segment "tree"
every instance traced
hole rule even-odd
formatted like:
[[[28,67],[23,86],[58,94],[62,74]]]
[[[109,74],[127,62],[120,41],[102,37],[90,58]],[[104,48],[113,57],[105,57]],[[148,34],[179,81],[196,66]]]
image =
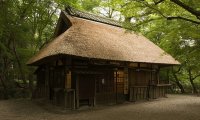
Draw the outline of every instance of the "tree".
[[[0,23],[0,28],[1,26],[0,33],[0,63],[2,64],[0,67],[0,73],[1,81],[5,89],[6,88],[12,88],[14,84],[18,87],[25,89],[29,88],[28,83],[33,83],[29,76],[31,75],[32,68],[27,67],[25,63],[26,63],[29,58],[45,44],[51,39],[54,28],[58,17],[57,12],[59,5],[53,1],[49,0],[19,0],[16,1],[10,0],[6,1],[1,1],[0,16],[1,14]],[[12,86],[8,85],[12,82]]]

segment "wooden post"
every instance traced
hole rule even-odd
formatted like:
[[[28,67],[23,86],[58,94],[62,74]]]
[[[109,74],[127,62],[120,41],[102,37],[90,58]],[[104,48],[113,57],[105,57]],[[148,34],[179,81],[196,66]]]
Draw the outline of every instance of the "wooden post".
[[[49,65],[45,66],[45,97],[48,101],[49,97],[49,92],[50,94],[49,89],[50,91],[49,86],[49,66],[47,66]]]
[[[136,92],[135,100],[138,100],[138,88],[137,87],[135,88],[136,90],[135,89]]]
[[[117,90],[117,78],[118,74],[117,76],[117,70],[114,72],[116,72],[115,81],[116,79],[115,83],[116,87],[115,85],[116,89],[116,104],[117,102],[118,97],[117,93],[118,95]]]
[[[133,89],[134,88],[130,87],[129,100],[129,101],[133,101]]]
[[[64,89],[64,102],[65,110],[67,107],[67,100],[68,94],[66,89]]]
[[[76,82],[76,107],[78,110],[79,106],[79,75],[77,75]]]
[[[76,103],[75,100],[76,102],[75,97],[75,90],[73,90],[73,107],[71,108],[75,109],[76,107]]]
[[[96,104],[96,78],[95,81],[95,85],[94,92],[93,105],[94,107]]]
[[[134,96],[133,100],[134,98],[134,101],[137,101],[137,87],[133,87]]]
[[[157,75],[157,83],[160,84],[160,80],[159,75],[160,68],[158,68]]]

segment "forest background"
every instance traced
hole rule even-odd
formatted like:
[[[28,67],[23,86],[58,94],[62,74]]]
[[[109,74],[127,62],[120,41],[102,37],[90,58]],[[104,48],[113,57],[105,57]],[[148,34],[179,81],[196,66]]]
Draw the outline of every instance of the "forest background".
[[[139,34],[142,34],[170,54],[182,64],[180,66],[172,67],[165,69],[162,76],[166,79],[169,79],[173,86],[170,92],[179,93],[191,93],[196,94],[200,92],[200,15],[200,0],[0,0],[0,99],[16,98],[23,97],[30,97],[35,87],[35,79],[34,72],[36,68],[25,65],[28,59],[53,39],[53,35],[60,11],[64,9],[68,5],[80,10],[106,17],[116,20],[122,23],[124,28],[127,28],[129,32],[133,31]]]

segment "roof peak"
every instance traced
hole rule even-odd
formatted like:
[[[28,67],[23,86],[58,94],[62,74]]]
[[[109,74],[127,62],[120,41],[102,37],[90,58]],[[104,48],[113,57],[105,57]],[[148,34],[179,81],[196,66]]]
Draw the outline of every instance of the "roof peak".
[[[68,5],[67,5],[65,9],[65,10],[69,15],[77,17],[86,19],[102,23],[111,25],[119,27],[122,27],[122,24],[119,22],[109,18],[104,17],[94,14],[82,11],[79,10],[72,7]]]

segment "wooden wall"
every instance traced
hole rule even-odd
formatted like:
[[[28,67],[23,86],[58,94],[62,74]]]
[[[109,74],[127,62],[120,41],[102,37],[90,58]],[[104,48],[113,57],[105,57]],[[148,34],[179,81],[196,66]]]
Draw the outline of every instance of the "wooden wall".
[[[111,104],[122,103],[128,99],[132,101],[132,100],[152,98],[156,98],[165,95],[166,88],[161,86],[155,87],[158,82],[158,78],[159,70],[158,66],[149,64],[141,64],[137,63],[126,65],[128,64],[115,62],[111,63],[112,62],[96,60],[98,61],[91,61],[87,59],[74,58],[70,57],[68,58],[58,59],[53,62],[46,65],[40,67],[36,73],[38,78],[37,88],[39,92],[37,94],[41,97],[45,97],[59,105],[65,104],[65,106],[74,108],[75,104],[77,108],[86,101],[88,105],[105,104]]]

